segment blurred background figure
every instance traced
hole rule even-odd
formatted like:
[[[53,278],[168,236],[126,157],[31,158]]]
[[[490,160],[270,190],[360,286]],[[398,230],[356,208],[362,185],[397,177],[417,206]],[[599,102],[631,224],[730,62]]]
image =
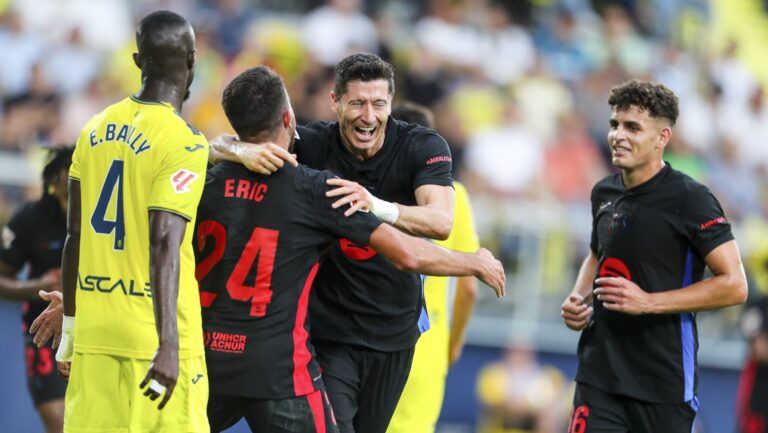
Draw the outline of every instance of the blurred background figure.
[[[477,280],[473,277],[437,277],[429,276],[424,279],[424,295],[431,328],[419,337],[416,347],[413,362],[406,384],[386,433],[434,433],[445,391],[445,381],[448,369],[458,361],[464,348],[467,328],[478,295]],[[459,182],[454,182],[456,197],[453,226],[448,239],[434,242],[450,250],[468,253],[476,251],[480,248],[467,189]],[[433,114],[428,108],[414,103],[405,102],[393,107],[391,115],[394,119],[434,128]]]
[[[67,184],[73,149],[64,147],[51,150],[42,174],[42,195],[38,200],[25,204],[2,229],[2,245],[0,249],[0,298],[24,302],[22,331],[24,336],[27,387],[47,433],[63,432],[64,398],[66,383],[57,376],[52,342],[38,348],[32,341],[32,336],[27,331],[36,317],[48,306],[38,295],[39,291],[61,291],[60,272],[63,245],[66,234],[67,195]]]
[[[768,297],[761,295],[757,300],[750,302],[743,314],[741,322],[743,331],[749,342],[749,350],[741,376],[739,386],[737,405],[736,409],[737,413],[738,433],[768,433]]]
[[[478,423],[478,433],[551,433],[563,431],[567,415],[566,401],[564,397],[565,378],[558,368],[539,364],[534,349],[529,342],[518,339],[507,347],[504,351],[502,360],[488,364],[481,370],[478,380],[476,392],[481,405],[481,416]]]

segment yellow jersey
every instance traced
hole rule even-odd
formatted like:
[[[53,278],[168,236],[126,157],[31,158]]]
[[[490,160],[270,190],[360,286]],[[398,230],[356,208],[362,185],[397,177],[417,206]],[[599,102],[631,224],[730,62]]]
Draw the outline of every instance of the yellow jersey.
[[[81,224],[80,251],[76,300],[76,318],[75,351],[81,353],[97,353],[151,360],[158,346],[149,276],[149,210],[159,210],[175,213],[188,221],[180,253],[179,290],[177,308],[180,359],[204,354],[198,287],[194,274],[195,264],[192,243],[195,215],[204,185],[208,156],[208,143],[203,135],[189,126],[170,104],[142,101],[129,97],[107,108],[90,120],[81,133],[77,142],[69,174],[70,178],[80,182],[81,196]]]
[[[430,320],[430,329],[421,335],[416,345],[414,358],[407,382],[386,433],[420,433],[433,432],[443,402],[445,381],[448,368],[448,354],[450,331],[449,308],[449,277],[438,277],[430,276],[425,279],[424,288],[425,301]],[[454,182],[456,197],[453,228],[448,238],[444,241],[435,241],[435,243],[453,251],[472,253],[479,249],[479,243],[473,220],[469,198],[465,187],[458,182]]]

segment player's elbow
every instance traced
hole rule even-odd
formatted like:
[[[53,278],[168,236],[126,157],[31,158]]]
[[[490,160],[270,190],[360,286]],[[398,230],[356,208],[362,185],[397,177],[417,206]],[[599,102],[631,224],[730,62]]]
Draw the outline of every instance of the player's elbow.
[[[393,263],[397,269],[402,271],[409,272],[418,272],[422,265],[422,261],[420,257],[416,254],[408,250],[404,250],[394,258]]]
[[[723,275],[724,279],[722,283],[725,291],[723,298],[722,307],[741,304],[746,302],[748,291],[748,284],[745,276],[743,272],[740,274],[729,274]]]
[[[452,230],[453,224],[453,219],[449,216],[446,215],[436,220],[433,224],[433,234],[432,238],[438,240],[445,240],[449,237]]]

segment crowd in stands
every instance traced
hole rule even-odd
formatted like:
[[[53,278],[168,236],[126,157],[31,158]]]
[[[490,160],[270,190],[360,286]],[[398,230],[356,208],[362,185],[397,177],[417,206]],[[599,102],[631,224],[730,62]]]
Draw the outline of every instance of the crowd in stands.
[[[107,105],[137,90],[139,70],[130,63],[135,20],[154,8],[169,8],[191,18],[197,37],[197,70],[190,100],[184,107],[184,118],[211,138],[229,129],[220,105],[222,90],[229,80],[250,65],[267,64],[284,76],[299,121],[334,120],[329,97],[335,63],[350,51],[374,51],[395,65],[398,99],[425,104],[435,111],[438,130],[451,145],[456,177],[465,182],[474,200],[491,197],[491,203],[553,203],[569,212],[587,212],[591,185],[611,170],[606,140],[610,112],[606,101],[610,87],[630,78],[654,79],[668,86],[680,97],[681,114],[665,159],[711,188],[736,226],[751,269],[760,269],[768,254],[759,246],[768,233],[764,221],[768,213],[768,109],[763,79],[740,56],[740,41],[710,31],[718,18],[718,0],[427,0],[416,1],[310,0],[259,1],[237,0],[130,0],[0,1],[0,155],[38,156],[41,148],[74,143],[84,122]],[[5,221],[18,203],[34,194],[24,187],[0,185],[0,222]],[[752,0],[756,14],[764,14],[761,2]],[[756,271],[756,281],[768,280]],[[488,213],[481,204],[475,212]]]

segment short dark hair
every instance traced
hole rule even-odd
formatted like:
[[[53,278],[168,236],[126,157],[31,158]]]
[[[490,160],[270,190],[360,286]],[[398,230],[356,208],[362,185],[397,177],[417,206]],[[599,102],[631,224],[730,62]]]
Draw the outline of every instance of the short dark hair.
[[[194,40],[192,36],[193,32],[191,25],[185,18],[178,14],[167,10],[161,10],[149,14],[142,19],[136,28],[136,41],[139,54],[147,58],[146,67],[151,69],[153,73],[165,73],[164,69],[186,66],[188,54],[195,51]]]
[[[406,101],[397,105],[392,108],[391,116],[396,119],[409,123],[418,124],[425,127],[434,129],[434,117],[430,109],[425,106],[408,101]]]
[[[337,97],[341,97],[346,91],[348,82],[359,80],[364,82],[382,79],[388,81],[388,91],[389,95],[393,95],[395,90],[394,77],[394,73],[392,65],[385,61],[375,54],[367,53],[358,53],[350,55],[343,59],[337,64],[335,78],[334,93]]]
[[[222,103],[226,115],[231,125],[241,139],[257,136],[261,134],[275,132],[281,123],[282,114],[287,105],[287,96],[282,78],[271,69],[265,66],[258,66],[246,70],[230,82],[223,92]]]
[[[675,124],[679,114],[678,99],[676,95],[668,88],[661,84],[649,81],[633,80],[612,88],[608,102],[612,109],[626,110],[631,106],[635,106],[648,113],[650,117],[667,119],[671,125]]]

